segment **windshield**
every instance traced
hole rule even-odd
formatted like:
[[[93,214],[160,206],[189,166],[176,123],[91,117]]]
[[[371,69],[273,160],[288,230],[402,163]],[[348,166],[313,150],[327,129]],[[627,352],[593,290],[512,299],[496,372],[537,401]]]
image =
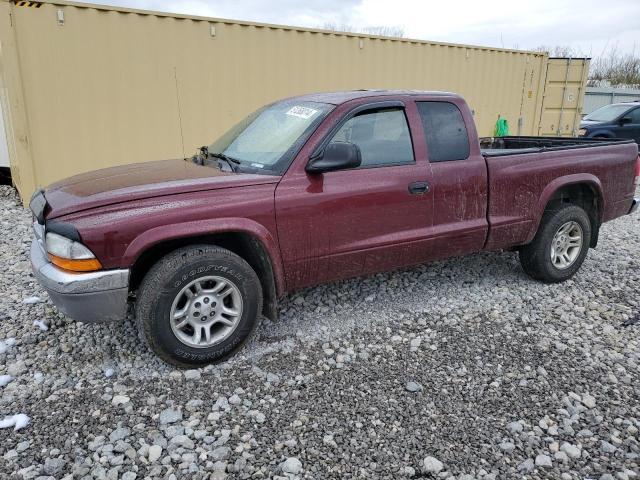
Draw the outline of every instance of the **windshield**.
[[[261,108],[244,119],[208,147],[209,154],[223,154],[240,162],[239,168],[243,170],[253,170],[257,173],[263,170],[282,174],[295,155],[319,123],[333,107],[329,104],[299,101],[293,99],[280,102]]]
[[[629,105],[611,104],[613,105],[607,105],[596,110],[590,114],[584,117],[584,120],[596,121],[601,122],[609,122],[614,120],[631,108]]]

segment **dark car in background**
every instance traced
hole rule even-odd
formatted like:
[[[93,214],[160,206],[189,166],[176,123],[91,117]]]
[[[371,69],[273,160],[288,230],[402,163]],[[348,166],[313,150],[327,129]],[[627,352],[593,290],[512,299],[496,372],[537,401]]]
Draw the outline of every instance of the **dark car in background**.
[[[634,139],[636,143],[640,143],[640,102],[634,102],[620,103],[607,105],[598,109],[584,117],[580,125],[579,136],[595,138],[619,138]]]

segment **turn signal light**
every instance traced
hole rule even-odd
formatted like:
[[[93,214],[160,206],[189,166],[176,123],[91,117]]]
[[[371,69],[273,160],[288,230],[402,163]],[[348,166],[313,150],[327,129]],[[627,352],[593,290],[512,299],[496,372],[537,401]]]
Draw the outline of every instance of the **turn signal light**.
[[[49,253],[48,255],[50,262],[62,269],[73,272],[88,272],[102,269],[102,266],[98,260],[94,258],[88,259],[66,259]]]

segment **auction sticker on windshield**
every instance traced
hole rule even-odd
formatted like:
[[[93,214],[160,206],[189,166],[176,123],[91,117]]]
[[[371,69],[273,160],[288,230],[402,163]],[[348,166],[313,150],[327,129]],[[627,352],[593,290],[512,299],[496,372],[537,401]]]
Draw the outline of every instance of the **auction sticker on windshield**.
[[[305,119],[309,119],[319,111],[317,110],[302,106],[295,106],[286,112],[287,116],[288,115],[294,116]]]

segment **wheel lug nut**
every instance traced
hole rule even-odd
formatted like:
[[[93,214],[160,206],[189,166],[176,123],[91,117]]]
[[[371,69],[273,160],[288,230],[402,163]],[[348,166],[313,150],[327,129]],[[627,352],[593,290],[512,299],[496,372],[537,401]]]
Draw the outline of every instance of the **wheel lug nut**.
[[[209,298],[204,298],[203,302],[206,304],[209,303]]]
[[[202,321],[206,321],[207,319],[207,317],[206,316],[202,316],[201,319]]]
[[[194,306],[197,308],[200,308],[201,304],[198,302],[196,302]]]
[[[195,312],[194,311],[193,316],[196,317],[200,316],[200,312]]]
[[[214,317],[215,313],[213,312],[211,312],[210,315],[210,317]]]

